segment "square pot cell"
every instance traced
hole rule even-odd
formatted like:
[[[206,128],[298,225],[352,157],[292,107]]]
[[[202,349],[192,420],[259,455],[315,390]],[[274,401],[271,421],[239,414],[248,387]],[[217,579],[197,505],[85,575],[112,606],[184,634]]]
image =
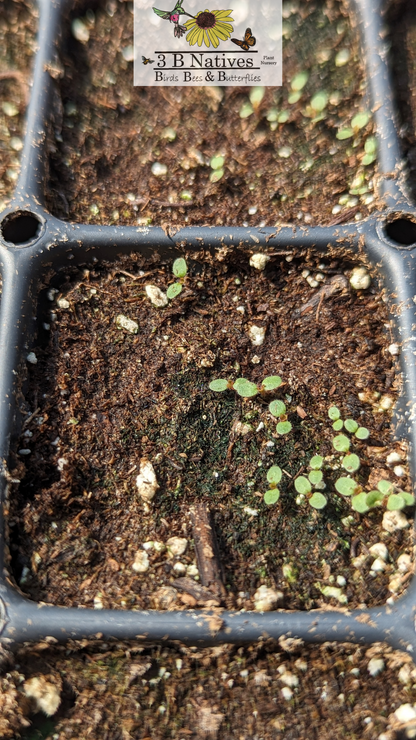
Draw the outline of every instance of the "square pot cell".
[[[404,464],[402,491],[410,496],[414,476],[415,323],[413,248],[416,242],[415,210],[407,198],[378,4],[357,2],[373,123],[353,124],[352,111],[344,110],[340,128],[350,123],[358,152],[348,155],[354,183],[347,181],[348,196],[363,197],[350,191],[370,186],[366,173],[374,165],[375,141],[368,143],[373,124],[378,138],[378,197],[373,215],[347,223],[335,212],[332,226],[280,226],[283,216],[271,216],[269,207],[257,228],[243,221],[241,208],[229,226],[185,226],[173,208],[162,228],[139,222],[135,210],[134,225],[66,222],[67,214],[45,208],[47,143],[52,141],[51,129],[60,134],[59,79],[66,79],[56,44],[64,8],[42,6],[38,49],[22,164],[12,203],[1,215],[0,263],[2,272],[0,402],[0,457],[5,535],[10,546],[2,552],[4,577],[1,583],[2,643],[12,645],[42,637],[63,640],[92,636],[143,640],[177,639],[188,643],[249,642],[268,637],[312,641],[388,642],[397,648],[413,651],[414,586],[411,582],[405,596],[395,600],[409,578],[408,571],[393,593],[389,576],[398,568],[399,548],[407,555],[407,526],[400,542],[394,533],[390,562],[371,577],[377,585],[371,603],[334,562],[343,538],[359,558],[381,541],[373,542],[372,524],[381,518],[377,508],[353,520],[358,521],[356,538],[337,529],[347,506],[345,489],[338,498],[340,519],[330,519],[332,501],[322,510],[307,502],[328,495],[308,469],[319,442],[326,458],[334,446],[334,464],[325,470],[328,491],[335,486],[338,460],[360,487],[373,486],[384,495],[402,495],[399,490],[383,493],[372,472],[390,465],[376,450],[403,455],[409,443],[410,479]],[[299,547],[299,562],[293,562],[294,532],[278,553],[273,527],[282,523],[284,503],[310,527],[317,527],[326,551],[310,592],[295,590],[306,572],[301,557],[306,546],[304,535]],[[205,568],[191,542],[206,538],[214,529],[218,546],[218,568],[214,577],[225,589],[204,607],[200,592],[196,596],[162,579],[194,579]],[[364,418],[371,440],[346,439],[361,467],[345,468],[346,453],[332,438],[332,425],[341,419],[327,418],[331,403],[338,411],[344,424]],[[167,307],[157,309],[150,301],[139,271],[151,272],[151,285],[165,293],[176,280],[170,271],[176,258],[186,258],[190,271]],[[180,595],[170,612],[152,601],[143,584],[154,573],[157,588],[174,588]],[[135,478],[150,459],[158,488],[147,512]],[[238,135],[271,134],[262,99]],[[264,587],[277,590],[285,578],[286,592],[273,605],[278,608],[252,611],[256,592]],[[267,442],[274,441],[283,482],[268,478]],[[246,401],[233,387],[239,375],[259,387]],[[362,266],[372,285],[350,286],[353,267]],[[61,576],[58,594],[42,571],[48,560]],[[271,401],[261,386],[265,377],[281,376]],[[128,511],[125,533],[115,531],[117,509]],[[160,361],[146,378],[147,346],[154,347],[150,362]],[[264,273],[247,263],[257,253],[266,265]],[[294,476],[305,478],[315,490],[300,492]],[[169,539],[186,540],[186,550],[175,553]],[[71,591],[71,578],[83,572],[78,595]],[[208,388],[213,380],[228,380],[222,393]],[[83,461],[80,441],[97,447]],[[251,576],[247,590],[241,583],[242,562]],[[59,302],[51,317],[47,308],[49,294]],[[279,423],[292,425],[281,445]],[[344,281],[338,292],[326,293],[333,280]],[[322,122],[306,116],[314,136]],[[339,598],[342,591],[354,608],[349,611]],[[111,582],[125,588],[125,604]],[[223,326],[213,304],[224,308]],[[355,181],[358,160],[365,178]],[[388,337],[386,324],[393,319],[394,335]],[[101,332],[108,355],[96,344]],[[211,430],[213,446],[206,446],[206,431]],[[390,410],[393,437],[386,436]],[[264,105],[278,105],[265,92]],[[292,486],[306,500],[296,503]],[[195,501],[196,482],[201,486],[201,498]],[[191,333],[200,341],[189,350]],[[187,490],[184,471],[194,482]],[[158,556],[155,541],[167,549]],[[160,378],[168,378],[170,397]],[[230,106],[245,103],[230,96]],[[258,300],[246,300],[249,288]],[[91,415],[81,399],[89,398]],[[138,372],[140,394],[133,382]]]

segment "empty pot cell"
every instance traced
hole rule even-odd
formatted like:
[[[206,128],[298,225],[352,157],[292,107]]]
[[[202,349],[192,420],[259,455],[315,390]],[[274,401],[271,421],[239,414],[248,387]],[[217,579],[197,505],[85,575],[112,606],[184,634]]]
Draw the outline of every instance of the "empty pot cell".
[[[283,34],[283,88],[133,88],[131,50],[134,19],[126,3],[107,3],[106,8],[77,10],[75,21],[83,23],[82,42],[71,37],[75,25],[68,25],[63,56],[65,75],[59,82],[63,108],[62,130],[58,134],[51,159],[48,207],[55,215],[77,222],[173,225],[249,225],[286,223],[334,224],[365,217],[375,207],[373,183],[376,149],[372,120],[365,94],[365,80],[358,45],[343,2],[320,2],[291,3],[284,7]]]
[[[204,256],[147,260],[137,255],[68,275],[59,292],[48,290],[52,304],[50,342],[34,347],[28,362],[29,388],[26,397],[27,422],[15,451],[13,476],[22,479],[10,499],[10,553],[15,580],[31,598],[62,605],[162,609],[205,605],[212,602],[239,609],[310,609],[324,604],[379,605],[403,591],[409,577],[411,556],[410,501],[405,445],[391,440],[390,420],[397,387],[393,366],[397,349],[386,326],[388,319],[377,278],[340,256],[274,254],[269,259],[237,250],[214,258]]]
[[[23,148],[24,116],[29,97],[29,87],[32,70],[32,56],[35,49],[35,41],[38,11],[31,3],[3,1],[0,4],[0,56],[2,63],[0,74],[0,144],[1,152],[0,175],[0,211],[7,207],[19,174],[20,154]]]

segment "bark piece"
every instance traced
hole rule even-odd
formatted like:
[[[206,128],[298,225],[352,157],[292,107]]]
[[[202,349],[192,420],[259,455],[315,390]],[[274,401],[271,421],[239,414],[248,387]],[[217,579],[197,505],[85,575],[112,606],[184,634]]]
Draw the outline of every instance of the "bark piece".
[[[217,598],[221,600],[226,597],[226,591],[223,582],[217,543],[210,513],[203,504],[198,504],[190,508],[190,513],[198,568],[202,586],[210,590]]]
[[[173,587],[190,595],[195,599],[197,603],[206,605],[208,602],[210,606],[220,606],[220,599],[214,595],[213,591],[203,586],[191,578],[187,577],[177,578],[173,583]]]

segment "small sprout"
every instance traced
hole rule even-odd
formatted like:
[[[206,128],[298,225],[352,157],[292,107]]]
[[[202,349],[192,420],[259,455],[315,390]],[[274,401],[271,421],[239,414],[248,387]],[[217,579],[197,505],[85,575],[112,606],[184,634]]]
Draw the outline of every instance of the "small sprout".
[[[290,432],[292,428],[292,424],[288,421],[283,421],[285,422],[279,422],[276,427],[276,432],[281,435],[284,435]]]
[[[256,396],[259,392],[257,385],[243,378],[238,378],[233,385],[234,390],[242,397],[246,398]]]
[[[352,419],[348,418],[350,419],[346,419],[344,423],[345,427],[346,430],[351,433],[355,433],[358,429],[358,425],[357,422]]]
[[[294,482],[295,488],[298,493],[302,495],[306,495],[312,491],[312,486],[310,482],[307,478],[303,476],[299,476]]]
[[[364,427],[359,427],[355,433],[355,437],[360,440],[365,440],[366,438],[367,440],[370,435],[370,433],[368,429]]]
[[[335,437],[332,440],[333,445],[335,449],[339,452],[346,452],[348,451],[350,447],[350,443],[349,438],[342,434],[340,434]]]
[[[223,168],[225,161],[225,157],[221,155],[215,155],[215,156],[211,158],[210,163],[211,169],[216,170],[220,170]]]
[[[223,379],[217,379],[215,380],[214,380],[209,383],[209,387],[212,391],[221,392],[226,390],[229,386],[229,384],[227,380]]]
[[[313,111],[319,113],[323,111],[326,107],[328,103],[328,94],[324,91],[319,91],[311,98],[310,105]]]
[[[328,414],[329,418],[333,421],[339,420],[341,414],[339,408],[335,406],[331,406],[328,410]]]
[[[263,99],[265,92],[265,87],[261,86],[256,86],[250,89],[249,98],[251,103],[254,109],[258,107]]]
[[[396,510],[400,510],[405,507],[406,504],[404,498],[399,494],[392,494],[388,497],[387,504],[387,510],[392,511]]]
[[[280,400],[273,400],[269,405],[269,410],[272,415],[276,417],[279,417],[286,413],[286,405]]]
[[[218,169],[212,171],[209,178],[211,183],[215,183],[219,181],[224,175],[224,169]]]
[[[356,454],[349,454],[343,458],[342,462],[342,466],[350,473],[356,472],[360,466],[360,460]]]
[[[335,431],[339,431],[343,428],[344,424],[344,423],[340,418],[333,423],[332,427],[334,430]]]
[[[354,132],[352,128],[347,127],[339,130],[336,135],[337,140],[345,140],[352,137],[354,134]]]
[[[177,282],[170,285],[167,290],[166,294],[169,300],[171,300],[178,296],[182,291],[182,289],[183,289],[181,284]]]
[[[341,494],[345,496],[352,496],[357,491],[358,485],[352,478],[343,476],[338,479],[335,483],[335,487],[337,491]]]
[[[278,484],[280,481],[282,477],[282,471],[280,467],[275,465],[268,470],[267,475],[267,479],[270,484]]]
[[[180,278],[184,278],[187,273],[187,264],[184,258],[178,258],[174,261],[172,270],[175,277]]]
[[[276,504],[280,497],[280,492],[278,488],[277,487],[267,491],[264,495],[264,502],[268,505]]]
[[[264,390],[269,391],[277,389],[281,384],[282,380],[280,376],[268,376],[263,380],[261,385],[263,386]]]
[[[366,499],[366,503],[369,508],[372,508],[376,506],[381,505],[382,499],[383,501],[384,496],[381,492],[376,490],[372,490],[367,494]]]
[[[317,486],[322,482],[323,476],[323,475],[322,471],[318,470],[312,470],[308,475],[308,477],[310,481],[313,486]]]
[[[321,468],[323,464],[323,457],[319,455],[316,455],[311,458],[309,465],[313,470],[317,470]]]
[[[381,479],[377,485],[377,489],[384,495],[388,495],[392,492],[393,488],[392,484],[389,480]]]
[[[409,493],[404,491],[399,491],[400,495],[405,501],[405,505],[408,506],[413,506],[415,502],[414,496],[413,495]]]
[[[291,88],[294,92],[298,92],[303,89],[307,82],[309,77],[309,73],[305,71],[301,71],[295,75],[292,79],[290,84]]]
[[[358,130],[363,128],[367,125],[370,120],[371,116],[367,111],[358,113],[352,118],[351,125],[353,129]]]
[[[353,509],[359,513],[365,513],[370,510],[366,502],[367,497],[366,492],[363,491],[357,495],[352,498],[351,504]]]
[[[327,502],[327,498],[322,494],[318,492],[315,492],[309,500],[309,504],[314,508],[320,510],[318,509],[322,509],[326,506]]]
[[[242,105],[239,112],[239,117],[242,119],[248,118],[249,116],[253,114],[254,110],[253,107],[249,101],[245,101]]]

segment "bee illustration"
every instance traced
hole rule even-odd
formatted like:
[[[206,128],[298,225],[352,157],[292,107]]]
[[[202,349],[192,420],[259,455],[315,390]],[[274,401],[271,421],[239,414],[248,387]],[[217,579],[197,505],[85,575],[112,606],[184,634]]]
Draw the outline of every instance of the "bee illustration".
[[[256,44],[256,38],[252,34],[251,28],[247,28],[245,32],[244,40],[241,40],[233,38],[230,40],[244,50],[247,51]]]
[[[154,60],[149,59],[151,58],[146,58],[146,57],[142,55],[142,63],[145,65],[149,64],[153,64],[154,62]]]

